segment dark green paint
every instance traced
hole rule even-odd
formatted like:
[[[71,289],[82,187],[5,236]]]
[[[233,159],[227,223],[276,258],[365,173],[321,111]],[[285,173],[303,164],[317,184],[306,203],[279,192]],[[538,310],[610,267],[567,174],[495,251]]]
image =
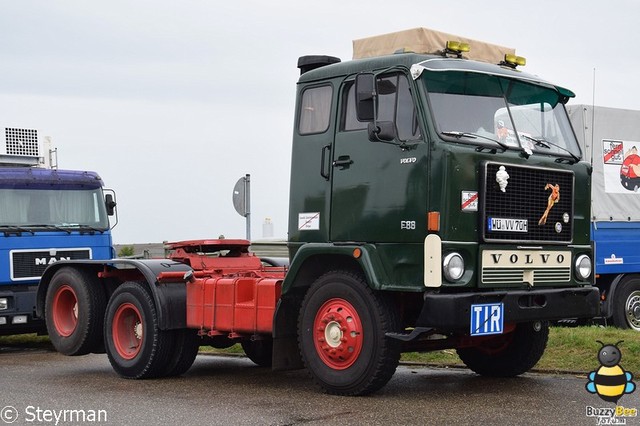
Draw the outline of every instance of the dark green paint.
[[[373,288],[385,290],[424,291],[423,274],[424,240],[427,234],[427,212],[433,211],[441,212],[440,235],[443,255],[454,250],[460,252],[465,260],[467,272],[457,284],[443,282],[443,288],[478,287],[479,278],[476,269],[481,257],[480,248],[501,249],[515,249],[516,245],[482,244],[479,212],[461,212],[461,191],[481,191],[481,166],[487,161],[570,170],[575,173],[574,225],[573,245],[584,247],[572,249],[576,253],[585,251],[584,246],[589,246],[590,181],[588,164],[582,162],[575,164],[557,163],[555,156],[533,155],[527,159],[517,149],[504,152],[477,151],[477,145],[461,141],[443,140],[434,128],[424,87],[409,78],[422,134],[421,140],[404,150],[397,145],[369,141],[366,130],[339,132],[344,83],[353,81],[356,73],[365,71],[378,72],[392,68],[408,74],[411,65],[429,58],[421,55],[402,54],[379,58],[352,61],[323,67],[302,75],[299,81],[296,111],[300,110],[300,94],[306,88],[329,83],[333,88],[329,129],[323,133],[303,136],[298,134],[298,121],[294,127],[290,192],[289,247],[292,263],[283,288],[285,294],[294,284],[299,271],[313,256],[330,255],[351,257],[354,247],[362,248],[363,256],[357,260]],[[320,213],[319,230],[298,230],[298,214]],[[335,168],[332,161],[346,159],[354,162]],[[518,71],[502,70],[503,74],[516,77],[524,75]],[[402,229],[402,222],[415,222],[415,229]],[[325,152],[325,164],[320,164],[323,148]],[[329,174],[329,180],[322,176],[321,171]],[[557,88],[562,94],[567,93],[566,89]],[[585,285],[572,280],[571,285]],[[558,248],[557,244],[543,248]]]

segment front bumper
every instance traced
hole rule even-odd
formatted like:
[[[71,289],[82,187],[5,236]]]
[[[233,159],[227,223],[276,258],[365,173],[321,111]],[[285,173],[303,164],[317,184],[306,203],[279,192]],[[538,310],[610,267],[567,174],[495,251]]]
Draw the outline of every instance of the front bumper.
[[[534,321],[546,321],[570,318],[592,318],[599,315],[600,301],[599,292],[596,287],[581,287],[577,288],[507,291],[498,291],[448,294],[436,293],[429,293],[425,294],[423,307],[415,327],[427,327],[442,330],[470,330],[471,306],[476,304],[499,303],[504,303],[504,324]]]
[[[5,335],[22,333],[39,332],[45,330],[43,320],[34,318],[35,304],[36,286],[24,286],[24,288],[18,288],[14,287],[4,288],[0,287],[0,299],[6,299],[7,303],[6,309],[0,310],[0,335]]]

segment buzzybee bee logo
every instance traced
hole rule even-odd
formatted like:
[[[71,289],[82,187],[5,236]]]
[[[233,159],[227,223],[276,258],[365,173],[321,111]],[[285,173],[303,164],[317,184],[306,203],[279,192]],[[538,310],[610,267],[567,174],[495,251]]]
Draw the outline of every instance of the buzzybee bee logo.
[[[598,356],[598,360],[601,365],[598,369],[589,373],[586,388],[588,392],[597,394],[603,400],[607,402],[612,402],[617,404],[618,400],[625,394],[631,394],[635,389],[635,384],[632,380],[633,374],[624,370],[620,364],[622,358],[622,354],[618,346],[622,341],[613,344],[607,344],[597,341],[602,346],[599,351]]]
[[[624,370],[620,363],[622,358],[622,354],[619,345],[624,342],[620,341],[615,344],[604,344],[603,342],[597,341],[601,346],[597,358],[601,366],[588,374],[588,381],[585,386],[587,391],[592,394],[597,394],[599,398],[606,402],[616,404],[615,408],[607,407],[598,408],[598,407],[586,406],[586,413],[587,417],[593,417],[597,419],[597,425],[607,424],[626,425],[626,417],[637,417],[637,409],[625,407],[617,403],[623,395],[633,393],[637,387],[633,381],[633,373]]]

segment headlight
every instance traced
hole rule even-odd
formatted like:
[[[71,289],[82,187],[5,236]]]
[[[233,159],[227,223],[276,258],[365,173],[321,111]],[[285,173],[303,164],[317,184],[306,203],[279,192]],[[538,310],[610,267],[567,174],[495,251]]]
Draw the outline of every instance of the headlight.
[[[0,298],[0,310],[7,310],[8,308],[8,298]]]
[[[443,272],[445,277],[448,281],[453,282],[459,280],[462,276],[464,272],[464,261],[461,255],[455,252],[449,254],[444,258],[443,265]]]
[[[592,270],[592,263],[590,257],[584,254],[579,256],[578,256],[575,262],[575,272],[577,279],[585,281],[590,277]]]

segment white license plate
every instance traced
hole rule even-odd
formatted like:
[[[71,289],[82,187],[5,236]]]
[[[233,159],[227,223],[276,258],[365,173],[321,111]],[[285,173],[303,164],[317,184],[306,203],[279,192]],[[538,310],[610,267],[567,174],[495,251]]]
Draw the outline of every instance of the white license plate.
[[[488,230],[496,232],[521,232],[525,233],[528,232],[528,219],[521,219],[499,218],[488,217]]]

